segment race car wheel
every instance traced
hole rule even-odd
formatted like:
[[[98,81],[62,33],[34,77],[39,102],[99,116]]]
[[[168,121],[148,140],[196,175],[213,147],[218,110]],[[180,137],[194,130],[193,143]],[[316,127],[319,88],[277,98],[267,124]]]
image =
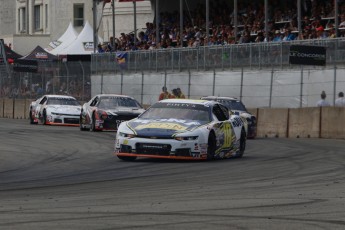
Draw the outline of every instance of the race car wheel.
[[[243,156],[246,146],[246,134],[244,130],[242,128],[240,142],[240,146],[239,153],[237,157],[241,158]]]
[[[45,125],[47,124],[47,119],[46,110],[43,110],[43,122],[42,120],[44,126]]]
[[[92,117],[91,123],[92,121],[90,131],[95,132],[100,131],[96,129],[95,124],[95,114],[93,114]]]
[[[208,140],[207,157],[208,160],[210,160],[214,159],[214,155],[216,150],[216,138],[214,133],[212,133],[214,132],[210,133]]]
[[[122,156],[116,156],[120,159],[126,161],[132,161],[136,160],[137,157]]]
[[[80,120],[79,122],[80,126],[80,130],[82,131],[86,131],[90,129],[84,127],[82,123],[82,115],[80,115]]]
[[[32,116],[32,111],[30,110],[29,116],[30,120],[30,124],[36,124],[34,121],[33,117]]]

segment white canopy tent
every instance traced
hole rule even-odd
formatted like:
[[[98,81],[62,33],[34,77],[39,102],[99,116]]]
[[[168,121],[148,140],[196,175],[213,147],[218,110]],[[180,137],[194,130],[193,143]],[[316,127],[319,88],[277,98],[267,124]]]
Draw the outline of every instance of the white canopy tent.
[[[58,40],[50,42],[49,46],[45,50],[49,52],[54,55],[60,54],[59,53],[60,51],[64,49],[70,45],[77,39],[78,35],[78,33],[74,28],[71,22],[70,22],[68,27],[64,33]]]
[[[86,21],[86,22],[83,29],[77,37],[71,44],[58,52],[57,55],[79,55],[90,54],[94,52],[93,35],[93,29],[91,25],[90,25],[88,21]],[[104,39],[99,38],[99,40],[102,44],[103,40]]]

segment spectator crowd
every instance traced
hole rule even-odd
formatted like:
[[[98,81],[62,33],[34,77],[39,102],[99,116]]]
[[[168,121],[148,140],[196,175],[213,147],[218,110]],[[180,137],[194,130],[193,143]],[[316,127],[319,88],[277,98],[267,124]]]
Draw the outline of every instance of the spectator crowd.
[[[302,16],[301,34],[298,30],[297,13],[297,1],[282,1],[268,0],[268,35],[265,34],[265,12],[264,1],[238,1],[238,23],[237,34],[235,34],[233,11],[233,6],[229,5],[225,0],[210,1],[209,24],[209,36],[207,36],[206,27],[205,5],[199,4],[191,12],[184,12],[183,17],[183,33],[180,35],[180,14],[178,11],[172,12],[164,12],[160,14],[159,29],[159,41],[156,41],[156,27],[154,22],[147,22],[145,28],[137,33],[137,37],[132,33],[128,34],[122,33],[120,37],[116,37],[115,42],[111,36],[109,43],[98,44],[98,52],[146,50],[181,47],[181,42],[184,47],[192,47],[236,44],[256,42],[274,42],[295,40],[335,38],[345,36],[345,0],[340,0],[338,4],[339,14],[339,31],[338,36],[336,34],[334,24],[334,1],[324,0],[302,0],[301,14]]]

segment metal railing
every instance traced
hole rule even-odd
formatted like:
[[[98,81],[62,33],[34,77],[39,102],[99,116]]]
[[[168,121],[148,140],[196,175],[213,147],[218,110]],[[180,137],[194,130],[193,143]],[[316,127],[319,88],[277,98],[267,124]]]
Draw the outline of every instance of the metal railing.
[[[117,58],[116,53],[92,54],[92,67],[91,69],[93,73],[110,72],[127,72],[158,71],[174,71],[197,70],[203,71],[217,69],[233,69],[238,68],[255,69],[270,68],[274,67],[283,69],[284,67],[293,68],[289,63],[289,54],[290,46],[298,44],[321,46],[326,47],[327,52],[326,65],[331,65],[344,63],[345,57],[345,38],[339,38],[335,39],[324,39],[300,40],[285,42],[270,42],[239,44],[229,45],[209,46],[194,48],[177,48],[165,49],[130,51],[126,51],[128,57],[121,64],[117,62]]]

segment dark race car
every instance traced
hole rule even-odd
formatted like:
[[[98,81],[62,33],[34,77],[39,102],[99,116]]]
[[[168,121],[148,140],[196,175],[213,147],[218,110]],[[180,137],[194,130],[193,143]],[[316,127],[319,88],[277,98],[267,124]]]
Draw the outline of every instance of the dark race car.
[[[141,114],[144,110],[138,101],[131,97],[123,95],[109,94],[100,94],[95,96],[88,102],[83,105],[80,115],[80,130],[84,131],[85,130],[97,131],[106,130],[112,130],[116,131],[121,122],[130,120],[136,117]]]
[[[256,137],[257,125],[257,121],[256,116],[253,115],[248,112],[244,104],[239,100],[235,98],[229,97],[206,96],[205,96],[200,99],[206,100],[210,100],[217,101],[223,104],[224,105],[235,114],[241,116],[242,118],[247,120],[248,128],[247,138],[254,138]]]

